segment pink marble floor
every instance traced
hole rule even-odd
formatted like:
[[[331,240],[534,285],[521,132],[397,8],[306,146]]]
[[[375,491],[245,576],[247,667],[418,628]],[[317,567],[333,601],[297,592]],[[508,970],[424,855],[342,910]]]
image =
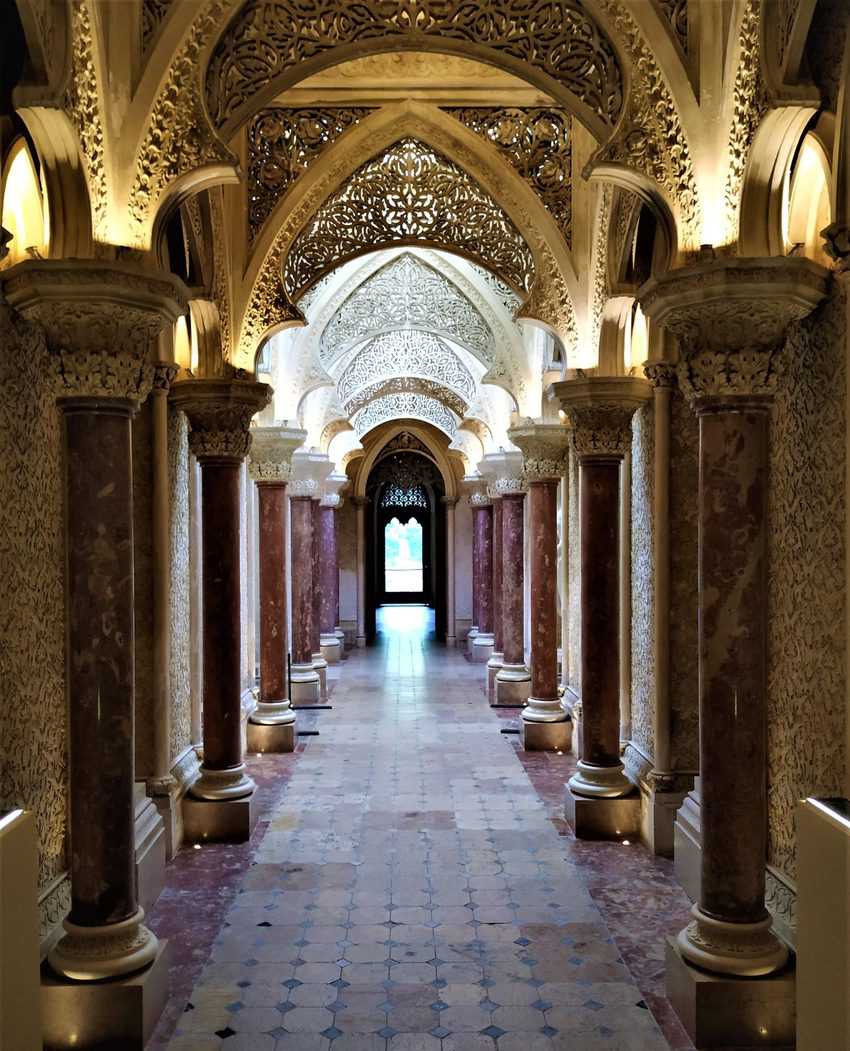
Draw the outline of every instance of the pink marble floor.
[[[571,757],[521,753],[517,737],[499,732],[517,713],[498,713],[488,706],[483,686],[486,670],[427,640],[419,609],[400,610],[377,648],[357,652],[333,673],[333,710],[300,715],[300,729],[319,728],[320,736],[303,738],[294,755],[248,759],[262,794],[262,819],[250,844],[183,850],[168,868],[167,888],[150,917],[151,926],[172,945],[171,1000],[149,1048],[176,1051],[510,1051],[679,1051],[691,1047],[663,996],[663,937],[683,924],[689,902],[673,880],[671,866],[638,846],[576,842],[561,819],[563,787],[574,763]]]

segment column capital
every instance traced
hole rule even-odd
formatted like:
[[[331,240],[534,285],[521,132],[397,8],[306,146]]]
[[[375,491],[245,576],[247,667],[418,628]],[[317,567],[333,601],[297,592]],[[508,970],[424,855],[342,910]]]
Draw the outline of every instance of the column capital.
[[[190,426],[189,441],[190,449],[200,461],[228,459],[242,461],[250,450],[252,437],[250,423],[253,416],[269,404],[273,391],[269,385],[246,380],[208,379],[193,379],[176,382],[172,387],[171,397],[175,405],[187,415]]]
[[[176,377],[179,371],[179,367],[174,363],[159,361],[153,365],[152,387],[153,391],[167,396]]]
[[[439,499],[441,503],[448,508],[454,508],[459,501],[457,496],[443,496]]]
[[[570,428],[560,423],[540,423],[528,420],[508,430],[508,439],[521,450],[523,461],[523,471],[525,480],[529,483],[545,481],[558,481],[567,471],[567,458],[571,433]]]
[[[841,273],[850,271],[850,227],[846,223],[834,222],[820,232],[824,240],[824,249],[826,253],[835,263],[836,271]]]
[[[596,456],[622,458],[631,446],[631,421],[635,412],[651,398],[651,386],[648,380],[636,377],[620,377],[592,376],[563,381],[552,386],[572,424],[575,449],[580,458]]]
[[[659,361],[657,362],[644,362],[643,369],[644,374],[654,390],[668,390],[676,386],[677,380],[677,365],[671,362]]]
[[[328,456],[319,452],[315,449],[299,448],[292,454],[292,467],[289,487],[290,497],[307,497],[317,500],[321,499],[324,482],[331,473],[333,466]]]
[[[472,508],[483,508],[491,506],[492,500],[488,490],[486,478],[476,475],[465,476],[461,482],[469,503]]]
[[[526,490],[525,480],[523,470],[523,454],[518,451],[507,451],[503,449],[498,453],[486,454],[479,463],[478,468],[481,475],[487,479],[489,495],[496,500],[506,495],[523,495]]]
[[[348,483],[347,475],[332,473],[327,478],[324,483],[320,502],[321,506],[336,509],[341,507],[343,502],[341,491]]]
[[[255,427],[251,429],[251,445],[249,459],[249,472],[252,479],[259,484],[266,483],[280,483],[288,481],[291,475],[292,455],[302,445],[307,436],[307,432],[301,429],[278,426],[270,427]]]
[[[122,263],[91,260],[32,260],[22,262],[4,272],[0,280],[6,301],[28,319],[38,322],[45,331],[48,349],[54,357],[57,398],[72,397],[119,398],[143,401],[154,383],[153,349],[160,332],[167,323],[173,324],[186,310],[186,290],[181,281],[172,275]]]
[[[808,259],[796,257],[722,258],[674,270],[645,284],[641,291],[640,303],[645,315],[677,336],[682,355],[678,371],[679,385],[689,401],[707,398],[751,397],[768,398],[775,393],[781,373],[781,349],[789,325],[809,315],[826,295],[830,272]]]

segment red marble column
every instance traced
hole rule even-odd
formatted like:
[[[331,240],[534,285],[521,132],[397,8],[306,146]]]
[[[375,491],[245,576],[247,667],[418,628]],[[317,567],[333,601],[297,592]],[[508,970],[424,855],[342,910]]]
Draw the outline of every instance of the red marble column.
[[[479,504],[473,507],[473,526],[478,555],[477,573],[478,593],[478,633],[473,643],[472,651],[473,661],[486,662],[491,655],[493,643],[493,594],[492,590],[493,574],[492,561],[493,557],[492,518],[492,507],[489,502],[483,505]]]
[[[292,572],[292,654],[293,666],[298,665],[312,667],[313,617],[313,499],[308,496],[290,496],[291,516]]]
[[[260,623],[260,689],[258,709],[251,716],[252,721],[261,724],[269,722],[294,721],[288,697],[287,659],[288,655],[286,553],[286,482],[257,482],[259,503]]]
[[[320,639],[322,647],[337,643],[335,629],[338,623],[339,595],[339,575],[336,518],[336,510],[334,506],[326,505],[322,502],[319,513],[319,543],[321,574]]]
[[[565,719],[558,692],[557,659],[558,634],[557,626],[557,479],[529,481],[529,519],[531,562],[531,690],[528,706],[523,713],[523,720],[531,722],[559,722]]]
[[[314,662],[321,656],[320,630],[322,611],[322,569],[321,534],[321,508],[319,499],[314,499],[311,510],[312,514],[312,590],[311,645]]]
[[[501,663],[503,648],[503,591],[502,587],[503,567],[503,506],[501,497],[494,497],[492,507],[492,581],[493,657],[497,662]]]
[[[521,705],[528,699],[530,688],[530,674],[525,663],[524,638],[524,494],[519,491],[503,494],[499,501],[501,505],[501,532],[502,652],[501,665],[495,677],[495,703],[505,705]]]
[[[469,651],[472,655],[472,646],[479,630],[480,612],[479,605],[480,556],[479,549],[479,538],[475,526],[475,511],[473,505],[472,516],[473,520],[472,537],[472,625],[468,637]]]

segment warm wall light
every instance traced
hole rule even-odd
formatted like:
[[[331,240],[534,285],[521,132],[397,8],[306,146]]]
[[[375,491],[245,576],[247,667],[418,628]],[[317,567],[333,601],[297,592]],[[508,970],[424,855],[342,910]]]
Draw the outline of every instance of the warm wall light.
[[[192,350],[188,324],[186,316],[180,316],[175,323],[174,332],[174,358],[177,364],[183,369],[195,369],[197,362],[192,360]]]
[[[31,248],[42,255],[45,244],[45,229],[42,194],[34,163],[25,139],[19,138],[11,147],[4,166],[2,184],[2,224],[13,236],[9,244],[9,253],[3,265],[12,265],[29,257]]]
[[[829,188],[829,163],[821,144],[811,133],[804,138],[789,173],[788,205],[784,235],[788,252],[792,250],[828,267],[830,261],[823,250],[820,232],[831,223],[831,212]]]

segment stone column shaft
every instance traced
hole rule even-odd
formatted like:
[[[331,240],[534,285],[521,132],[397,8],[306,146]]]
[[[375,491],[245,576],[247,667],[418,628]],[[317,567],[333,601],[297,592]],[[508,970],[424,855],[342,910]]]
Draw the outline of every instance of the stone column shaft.
[[[499,669],[495,676],[495,704],[500,705],[522,705],[529,697],[531,677],[525,662],[524,639],[524,505],[525,495],[521,492],[506,493],[500,498],[502,543],[501,548],[502,572],[501,579],[502,601],[502,656]]]
[[[282,706],[289,722],[294,721],[294,713],[290,714],[287,668],[288,644],[286,596],[287,592],[286,565],[286,482],[258,482],[259,515],[260,609],[260,711],[251,716],[253,721],[260,721],[272,713],[267,706]]]
[[[449,647],[456,647],[456,619],[455,552],[455,512],[456,498],[445,497],[443,501],[445,509],[446,521],[446,644]]]
[[[477,633],[472,644],[472,659],[476,662],[486,663],[492,654],[493,642],[493,566],[492,506],[481,497],[481,501],[473,506],[473,529],[477,558],[474,570],[474,584],[477,583],[478,608]]]
[[[333,635],[338,619],[339,587],[339,577],[336,524],[336,509],[330,506],[321,506],[319,514],[320,531],[319,544],[321,571],[321,601],[320,634],[328,636]]]
[[[493,634],[494,638],[493,647],[493,659],[501,662],[503,651],[503,590],[502,586],[503,568],[503,552],[502,501],[501,497],[494,497],[492,508],[492,582]]]
[[[551,721],[559,721],[564,717],[558,696],[556,600],[557,546],[556,516],[557,480],[549,479],[529,482],[531,561],[531,691],[530,708],[540,708],[539,721],[550,721],[541,716],[551,713]],[[529,718],[537,712],[526,712]]]
[[[366,527],[365,519],[366,509],[366,498],[355,497],[353,500],[356,510],[357,611],[356,638],[356,647],[361,648],[366,646]]]
[[[290,497],[291,519],[292,566],[292,604],[292,655],[293,665],[312,665],[313,616],[313,500],[309,496]]]

